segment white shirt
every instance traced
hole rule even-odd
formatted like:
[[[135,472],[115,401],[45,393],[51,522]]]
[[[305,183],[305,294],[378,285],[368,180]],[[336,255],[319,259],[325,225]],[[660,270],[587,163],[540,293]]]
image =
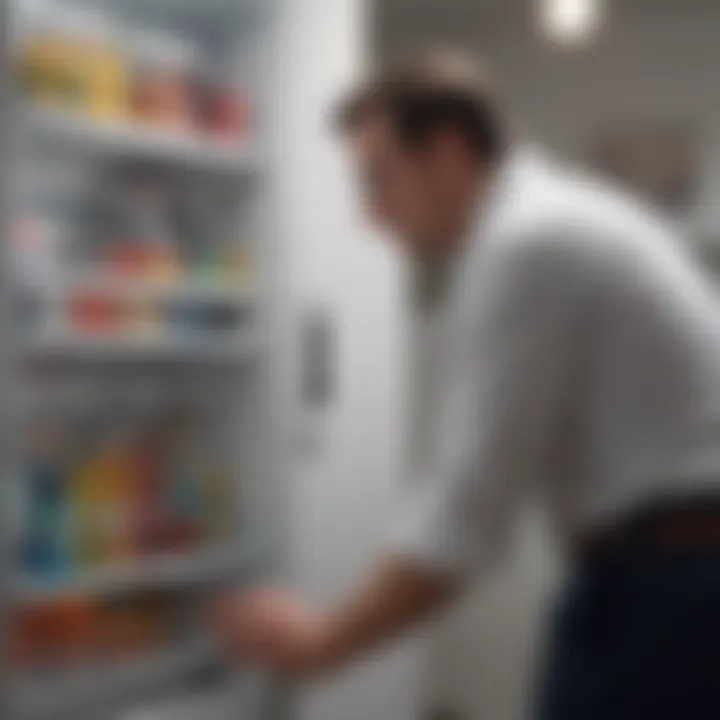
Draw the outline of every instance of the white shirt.
[[[660,494],[687,494],[705,486],[720,487],[720,317],[713,287],[665,227],[642,208],[594,181],[570,173],[527,151],[519,151],[505,164],[489,201],[480,209],[478,226],[454,268],[449,295],[439,312],[442,343],[442,373],[436,441],[428,481],[394,536],[393,549],[439,571],[461,574],[476,572],[493,559],[520,506],[530,493],[541,496],[562,539],[568,540],[596,525],[609,523]]]

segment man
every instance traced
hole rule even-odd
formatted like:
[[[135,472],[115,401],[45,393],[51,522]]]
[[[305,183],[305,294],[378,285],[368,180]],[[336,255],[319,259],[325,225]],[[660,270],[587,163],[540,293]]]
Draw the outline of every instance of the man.
[[[358,168],[369,211],[378,223],[393,232],[402,248],[421,263],[446,266],[448,288],[437,317],[443,340],[441,420],[427,488],[402,523],[385,558],[361,589],[339,608],[323,614],[289,594],[267,591],[223,600],[217,612],[220,630],[243,656],[282,673],[306,678],[336,668],[411,628],[447,606],[498,557],[518,509],[531,495],[544,501],[551,523],[575,565],[557,615],[537,716],[546,720],[720,718],[720,336],[713,292],[660,223],[634,203],[511,142],[507,124],[488,85],[466,59],[429,54],[375,78],[343,106],[340,125]]]

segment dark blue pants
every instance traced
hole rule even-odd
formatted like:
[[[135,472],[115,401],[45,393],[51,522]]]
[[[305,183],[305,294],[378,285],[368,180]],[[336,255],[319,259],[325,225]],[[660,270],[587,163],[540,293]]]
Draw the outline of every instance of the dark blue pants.
[[[571,579],[556,611],[537,720],[720,720],[720,551],[671,554],[639,548],[631,552],[586,562]]]

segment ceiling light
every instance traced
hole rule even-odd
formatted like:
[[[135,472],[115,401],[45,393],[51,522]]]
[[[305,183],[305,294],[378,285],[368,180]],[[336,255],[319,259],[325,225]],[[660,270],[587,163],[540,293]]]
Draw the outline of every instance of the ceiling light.
[[[577,45],[585,43],[593,39],[600,29],[602,22],[602,11],[601,0],[540,0],[539,11],[539,17],[540,31],[545,38],[555,43],[566,45]]]

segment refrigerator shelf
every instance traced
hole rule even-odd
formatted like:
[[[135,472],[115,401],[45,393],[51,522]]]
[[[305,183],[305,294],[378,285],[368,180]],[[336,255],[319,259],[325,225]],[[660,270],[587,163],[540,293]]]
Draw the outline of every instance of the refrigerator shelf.
[[[179,588],[236,579],[252,572],[256,561],[251,552],[227,548],[199,552],[194,555],[180,554],[157,557],[141,561],[136,560],[121,566],[84,572],[64,578],[47,580],[21,579],[13,589],[14,602],[25,604],[49,602],[65,596],[90,595],[108,595],[157,589]]]
[[[101,273],[93,274],[88,272],[42,282],[38,281],[20,281],[19,285],[22,290],[37,296],[64,296],[79,292],[97,291],[107,295],[138,300],[167,300],[197,303],[209,303],[233,306],[251,306],[256,303],[258,295],[256,285],[250,282],[238,285],[207,282],[195,280],[160,281],[119,277]]]
[[[254,147],[248,142],[214,140],[187,133],[153,129],[127,123],[99,122],[76,114],[50,108],[30,107],[25,111],[23,120],[26,129],[36,136],[68,147],[111,156],[123,157],[176,165],[206,172],[235,175],[254,173],[259,167],[258,157]]]
[[[254,340],[220,340],[213,338],[211,334],[201,334],[179,338],[165,338],[149,339],[129,337],[91,337],[67,333],[44,337],[21,345],[23,359],[86,362],[135,362],[158,361],[176,363],[192,363],[212,365],[242,363],[256,358],[261,350],[260,344]]]
[[[85,710],[107,705],[165,684],[175,682],[186,676],[212,665],[219,655],[217,650],[209,639],[196,639],[184,646],[172,648],[135,661],[128,661],[119,666],[79,671],[71,676],[24,680],[18,683],[11,695],[12,704],[21,719],[30,718],[84,717]]]
[[[258,720],[266,716],[264,709],[267,703],[263,701],[264,693],[272,680],[253,672],[244,672],[231,687],[213,688],[203,692],[183,693],[174,698],[139,706],[121,714],[114,720],[197,720],[201,718],[205,720]]]

